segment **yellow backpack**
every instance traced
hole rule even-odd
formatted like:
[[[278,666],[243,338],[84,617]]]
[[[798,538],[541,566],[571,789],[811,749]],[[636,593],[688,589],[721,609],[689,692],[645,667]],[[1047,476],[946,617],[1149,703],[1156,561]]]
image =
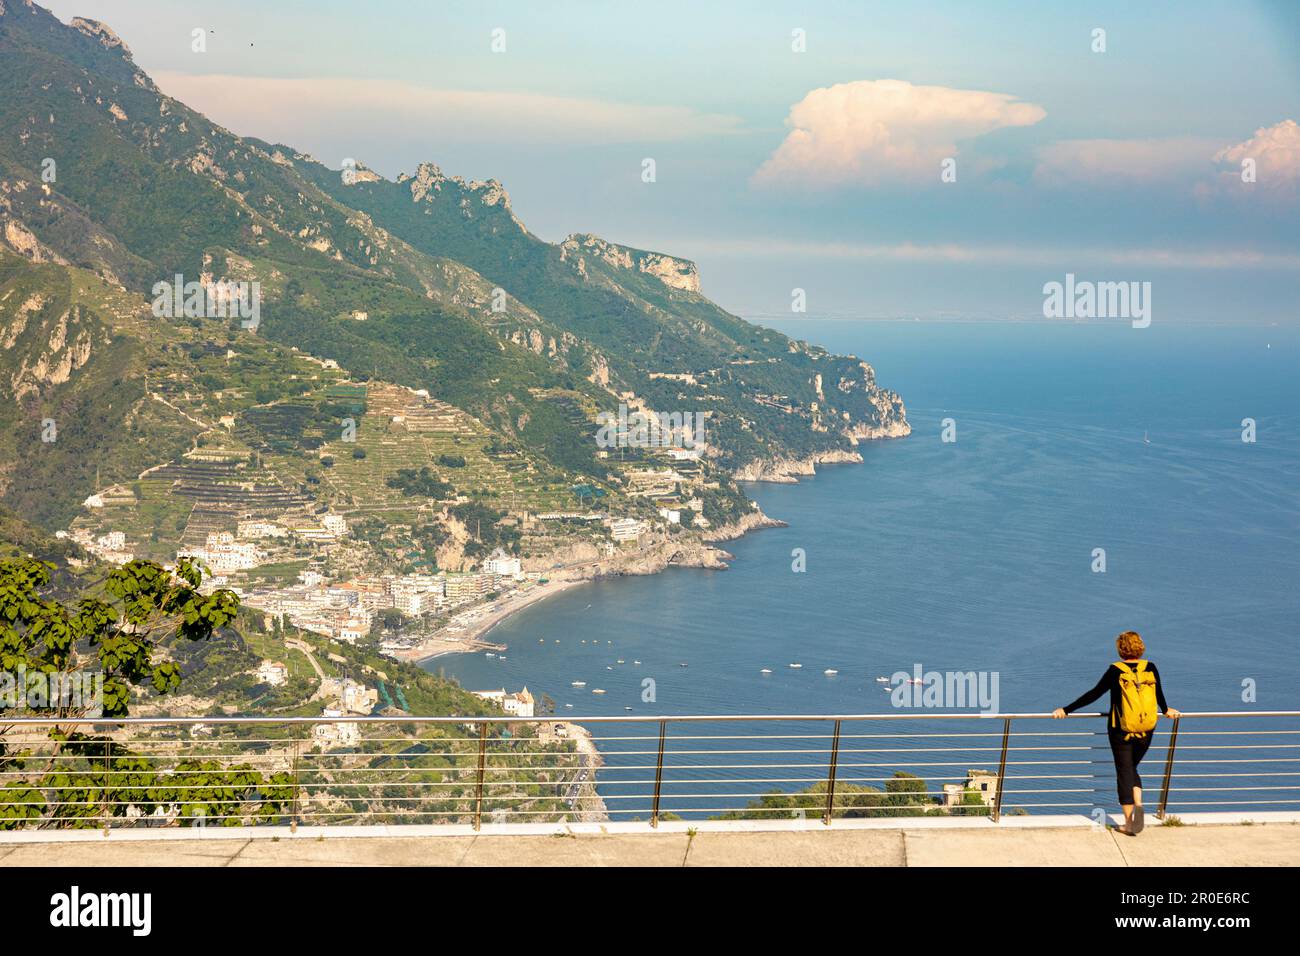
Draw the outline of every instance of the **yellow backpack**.
[[[1156,727],[1158,712],[1155,675],[1147,669],[1147,661],[1139,660],[1132,666],[1120,661],[1114,665],[1121,671],[1119,679],[1120,699],[1118,714],[1112,714],[1112,724],[1118,723],[1118,728],[1125,733],[1126,738],[1151,732]]]

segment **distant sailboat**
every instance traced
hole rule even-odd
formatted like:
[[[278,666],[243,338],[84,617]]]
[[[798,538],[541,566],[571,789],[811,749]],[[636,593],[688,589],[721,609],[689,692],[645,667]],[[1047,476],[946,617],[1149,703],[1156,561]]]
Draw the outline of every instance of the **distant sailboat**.
[[[1147,432],[1144,430],[1144,435],[1143,442],[1148,445],[1150,444],[1150,440]]]
[[[800,663],[791,663],[787,666],[792,669],[800,669],[803,665]]]
[[[834,676],[838,674],[838,670],[834,669],[824,669],[824,675],[829,676]]]
[[[763,668],[762,670],[761,668],[761,673],[766,674],[771,674],[772,670],[768,668]]]

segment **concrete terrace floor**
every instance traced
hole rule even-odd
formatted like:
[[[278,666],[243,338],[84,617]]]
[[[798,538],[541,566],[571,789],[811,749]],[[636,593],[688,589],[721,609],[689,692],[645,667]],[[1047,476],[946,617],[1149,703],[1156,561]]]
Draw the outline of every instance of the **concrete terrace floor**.
[[[321,835],[303,829],[282,837],[218,831],[197,839],[173,830],[162,840],[146,832],[78,835],[76,839],[60,839],[62,834],[9,834],[0,847],[0,866],[456,866],[926,866],[1300,866],[1300,822],[1206,823],[1178,827],[1150,826],[1136,838],[1082,825],[946,826],[849,826],[838,821],[833,829],[814,824],[787,829],[722,830],[702,827],[692,835],[681,824],[652,832],[646,826],[564,833],[509,832],[420,835],[359,835],[353,832]]]

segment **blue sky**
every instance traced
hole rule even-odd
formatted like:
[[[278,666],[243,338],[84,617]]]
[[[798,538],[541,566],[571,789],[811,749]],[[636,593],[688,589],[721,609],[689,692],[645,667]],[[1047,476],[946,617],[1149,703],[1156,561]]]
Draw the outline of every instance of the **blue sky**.
[[[295,145],[335,167],[350,156],[391,177],[427,159],[451,174],[502,180],[522,221],[549,241],[578,230],[698,260],[706,293],[741,315],[789,314],[792,288],[806,289],[809,315],[1006,318],[1041,316],[1042,284],[1072,272],[1086,279],[1152,281],[1154,315],[1161,321],[1297,321],[1300,274],[1300,4],[1288,3],[968,3],[636,4],[612,3],[226,2],[55,0],[56,15],[98,18],[117,30],[159,85],[235,131]],[[208,30],[206,53],[190,49],[195,27]],[[1241,183],[1242,160],[1256,162],[1256,182]],[[955,159],[956,182],[939,180],[945,159]],[[645,158],[655,159],[656,182],[640,179]],[[806,52],[792,52],[794,29],[806,31]],[[490,49],[496,28],[505,30],[505,53]],[[1096,28],[1105,29],[1105,52],[1094,52]]]

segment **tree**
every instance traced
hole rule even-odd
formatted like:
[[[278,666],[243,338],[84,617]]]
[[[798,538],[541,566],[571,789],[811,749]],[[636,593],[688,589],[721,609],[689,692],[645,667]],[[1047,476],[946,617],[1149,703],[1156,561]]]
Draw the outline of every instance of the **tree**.
[[[182,680],[177,663],[155,661],[155,653],[163,640],[206,641],[235,619],[240,604],[236,595],[224,588],[206,596],[199,591],[202,573],[193,562],[182,558],[173,572],[142,559],[111,570],[97,595],[82,597],[73,611],[47,595],[54,565],[28,558],[0,562],[0,673],[43,675],[49,688],[72,687],[71,675],[96,670],[102,675],[102,717],[127,717],[132,687],[147,684],[159,695],[174,691]],[[247,765],[223,766],[220,762],[184,759],[168,771],[159,770],[156,760],[131,753],[126,744],[107,735],[94,735],[54,724],[48,732],[51,750],[38,755],[22,748],[12,754],[0,734],[0,766],[6,782],[0,789],[0,830],[39,820],[61,827],[96,827],[111,819],[171,819],[191,826],[209,820],[226,825],[281,817],[292,800],[292,777],[284,772],[267,775]],[[95,701],[70,700],[52,690],[38,702],[29,699],[30,681],[25,677],[20,701],[28,711],[57,718],[86,716]]]
[[[208,595],[200,594],[201,572],[193,562],[182,557],[173,573],[150,561],[135,560],[110,572],[103,583],[103,597],[83,596],[74,612],[41,593],[49,587],[54,564],[26,558],[0,562],[0,671],[54,674],[67,674],[97,668],[103,676],[103,716],[127,716],[131,686],[147,683],[160,695],[178,687],[181,675],[176,662],[154,662],[154,653],[161,639],[169,637],[194,641],[209,640],[213,633],[233,621],[240,605],[235,593],[221,588]],[[66,708],[52,707],[57,716],[73,716]]]

